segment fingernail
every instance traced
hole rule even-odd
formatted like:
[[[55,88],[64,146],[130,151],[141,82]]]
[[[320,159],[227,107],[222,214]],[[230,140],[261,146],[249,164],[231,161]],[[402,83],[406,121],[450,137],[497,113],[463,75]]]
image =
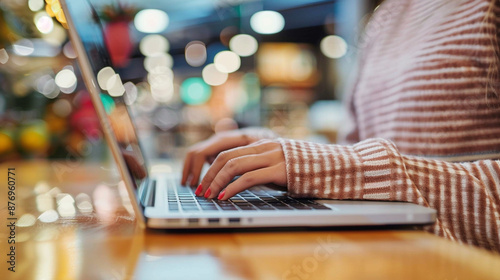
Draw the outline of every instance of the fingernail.
[[[209,197],[211,193],[211,189],[210,188],[208,189],[207,190],[204,195],[205,198],[208,198]]]
[[[199,196],[202,190],[202,184],[199,184],[199,185],[196,190],[195,193],[196,196]]]
[[[223,198],[225,194],[225,190],[221,192],[218,197],[219,200]]]

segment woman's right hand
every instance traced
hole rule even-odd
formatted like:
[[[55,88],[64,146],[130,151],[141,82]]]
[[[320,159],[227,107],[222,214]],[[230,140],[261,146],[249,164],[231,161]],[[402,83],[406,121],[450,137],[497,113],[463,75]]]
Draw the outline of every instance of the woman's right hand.
[[[201,171],[205,162],[211,163],[220,152],[237,147],[248,145],[259,140],[260,139],[246,135],[240,130],[233,130],[217,133],[206,140],[198,143],[191,147],[188,151],[185,159],[182,176],[181,183],[183,185],[189,184],[191,186],[196,186],[200,180]]]

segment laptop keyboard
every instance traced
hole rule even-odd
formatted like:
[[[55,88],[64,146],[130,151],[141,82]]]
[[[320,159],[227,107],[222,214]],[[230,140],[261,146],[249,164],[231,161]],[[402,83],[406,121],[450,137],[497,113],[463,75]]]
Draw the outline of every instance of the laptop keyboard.
[[[198,197],[194,195],[194,188],[182,186],[169,181],[167,185],[167,206],[170,212],[176,212],[223,211],[267,211],[300,210],[331,210],[331,209],[312,200],[306,199],[297,199],[288,196],[281,191],[277,191],[262,187],[254,187],[248,190],[243,191],[226,201],[214,199],[207,199],[203,197]]]

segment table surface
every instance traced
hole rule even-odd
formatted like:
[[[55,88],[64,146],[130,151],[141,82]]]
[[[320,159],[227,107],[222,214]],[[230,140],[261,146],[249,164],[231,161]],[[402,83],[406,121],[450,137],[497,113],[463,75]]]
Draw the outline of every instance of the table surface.
[[[128,199],[117,185],[118,177],[115,170],[102,164],[87,163],[75,160],[53,162],[45,161],[29,161],[0,164],[0,180],[2,187],[0,198],[0,263],[1,279],[260,279],[500,279],[500,255],[494,253],[442,239],[424,231],[405,229],[334,229],[291,231],[222,232],[196,232],[186,233],[137,229]],[[8,206],[8,168],[15,168],[16,187],[15,194],[15,211],[11,217]],[[11,246],[7,241],[15,239],[15,273],[7,270],[14,263],[8,263]],[[10,232],[8,226],[10,217],[17,218],[15,232]]]

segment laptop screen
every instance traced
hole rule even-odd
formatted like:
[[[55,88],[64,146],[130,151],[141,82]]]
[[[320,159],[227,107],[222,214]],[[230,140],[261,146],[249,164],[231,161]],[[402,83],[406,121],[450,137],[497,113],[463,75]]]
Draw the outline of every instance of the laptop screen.
[[[100,95],[100,100],[108,117],[113,132],[118,143],[121,154],[134,181],[136,190],[148,176],[145,160],[140,148],[138,137],[123,96],[125,92],[123,85],[113,69],[108,51],[105,44],[102,26],[96,11],[88,0],[81,1],[65,1],[75,28],[83,44],[87,56],[92,68],[94,76],[93,83],[97,81],[101,90]]]

